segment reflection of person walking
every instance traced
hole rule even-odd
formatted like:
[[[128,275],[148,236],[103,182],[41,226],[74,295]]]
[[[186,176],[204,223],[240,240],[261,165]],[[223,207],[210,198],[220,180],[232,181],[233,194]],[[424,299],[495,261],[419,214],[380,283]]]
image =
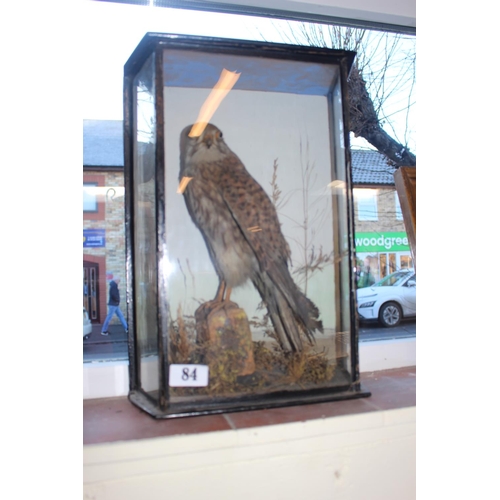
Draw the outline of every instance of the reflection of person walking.
[[[110,281],[109,288],[108,313],[102,328],[101,335],[108,335],[108,327],[112,317],[116,314],[125,329],[126,333],[128,333],[128,326],[126,321],[121,311],[119,306],[120,300],[120,296],[118,286],[120,282],[120,278],[116,278]]]
[[[361,271],[357,285],[359,289],[360,288],[368,287],[375,283],[375,279],[371,271],[370,263],[371,263],[369,258],[367,257],[364,262],[365,266],[363,270]]]

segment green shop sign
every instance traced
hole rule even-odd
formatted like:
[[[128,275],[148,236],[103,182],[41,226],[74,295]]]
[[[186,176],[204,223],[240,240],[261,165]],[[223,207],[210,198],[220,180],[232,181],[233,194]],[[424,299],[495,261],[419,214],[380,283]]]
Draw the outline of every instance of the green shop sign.
[[[364,233],[355,233],[355,246],[357,252],[366,252],[409,251],[409,247],[407,235],[405,232],[366,232]]]

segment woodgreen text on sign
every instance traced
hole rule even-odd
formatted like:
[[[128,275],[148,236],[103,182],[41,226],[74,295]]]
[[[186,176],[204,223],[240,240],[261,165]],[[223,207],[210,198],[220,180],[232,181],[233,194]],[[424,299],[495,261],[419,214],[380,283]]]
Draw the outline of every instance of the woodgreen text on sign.
[[[406,232],[367,232],[363,233],[355,233],[355,244],[357,252],[366,252],[409,251],[410,249]]]

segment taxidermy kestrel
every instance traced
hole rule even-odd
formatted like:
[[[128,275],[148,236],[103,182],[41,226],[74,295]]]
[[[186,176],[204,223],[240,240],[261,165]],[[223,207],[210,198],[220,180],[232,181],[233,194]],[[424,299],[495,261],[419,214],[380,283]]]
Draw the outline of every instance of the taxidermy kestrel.
[[[188,126],[180,133],[180,170],[179,179],[192,178],[185,188],[183,194],[188,211],[194,223],[203,236],[212,262],[219,278],[219,286],[214,301],[228,304],[232,288],[242,285],[249,280],[254,284],[267,308],[282,348],[287,351],[302,351],[301,331],[312,344],[314,331],[323,329],[318,310],[314,303],[304,295],[292,279],[288,267],[291,255],[289,247],[282,233],[276,210],[271,200],[256,180],[252,177],[236,154],[225,143],[222,132],[214,125],[208,124],[199,137],[188,137],[192,125]]]

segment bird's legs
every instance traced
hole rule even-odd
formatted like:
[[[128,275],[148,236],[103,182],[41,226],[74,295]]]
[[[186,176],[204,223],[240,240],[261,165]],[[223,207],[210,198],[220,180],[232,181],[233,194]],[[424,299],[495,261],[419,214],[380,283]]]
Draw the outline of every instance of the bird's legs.
[[[214,297],[213,302],[222,302],[224,298],[225,288],[226,290],[226,284],[224,280],[219,280],[219,283],[215,298]]]
[[[215,297],[213,299],[203,303],[199,306],[195,312],[196,325],[196,329],[198,333],[198,337],[204,341],[209,340],[211,336],[210,332],[214,325],[219,325],[222,318],[224,324],[230,317],[229,313],[231,309],[237,309],[239,306],[229,300],[233,288],[228,286],[224,279],[219,278],[219,283]],[[216,318],[214,323],[214,314]]]
[[[220,280],[218,288],[216,294],[215,299],[214,297],[213,302],[230,302],[230,297],[232,290],[231,286],[230,288],[227,284],[224,280]]]
[[[211,301],[210,300],[210,305],[212,312],[220,309],[225,307],[230,304],[230,296],[232,291],[231,287],[227,286],[227,284],[224,280],[220,279],[218,288],[216,294],[215,298]]]

